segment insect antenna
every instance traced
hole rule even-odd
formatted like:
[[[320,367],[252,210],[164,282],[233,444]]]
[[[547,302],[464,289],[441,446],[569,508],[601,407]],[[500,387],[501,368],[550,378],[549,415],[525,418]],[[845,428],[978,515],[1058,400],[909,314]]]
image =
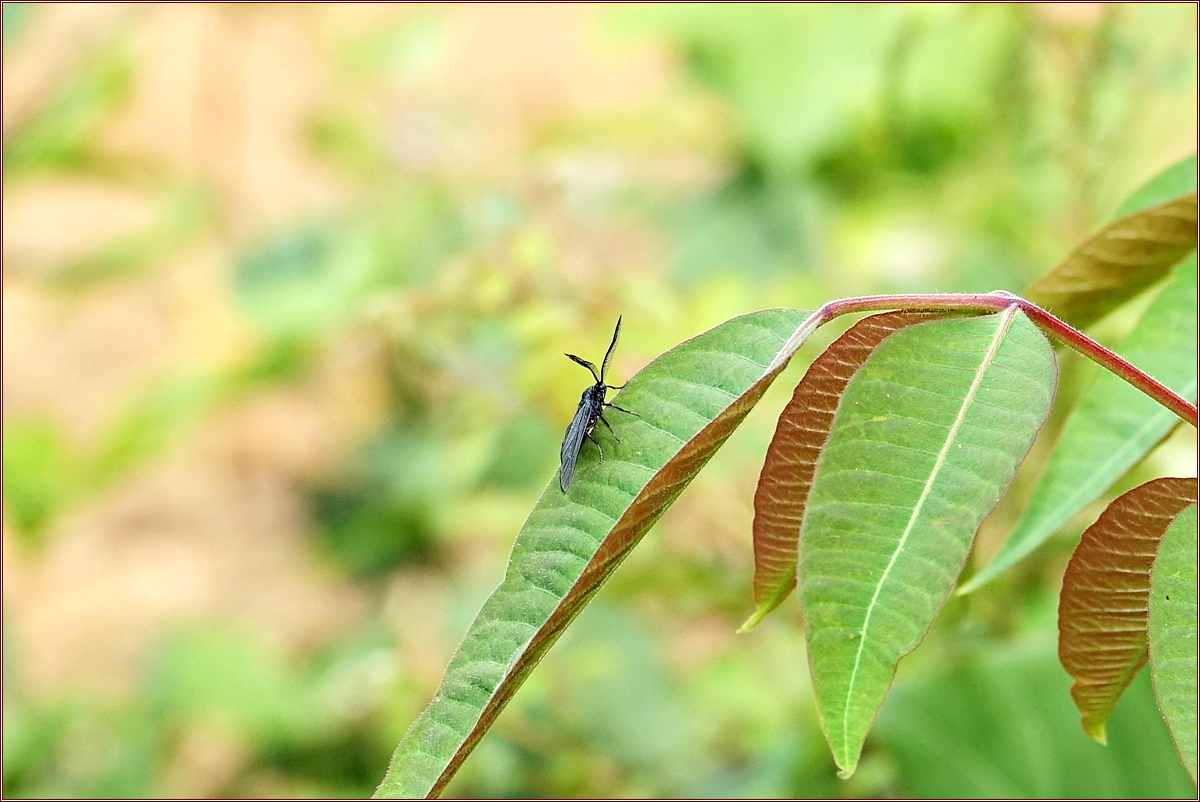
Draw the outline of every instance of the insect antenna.
[[[610,360],[611,355],[614,350],[619,338],[622,316],[619,316],[617,321],[612,340],[603,360],[601,368],[600,375],[598,380],[603,383]]]
[[[588,369],[596,380],[598,382],[602,381],[601,376],[597,374],[596,368],[594,364],[575,355],[571,354],[564,354],[570,359]]]

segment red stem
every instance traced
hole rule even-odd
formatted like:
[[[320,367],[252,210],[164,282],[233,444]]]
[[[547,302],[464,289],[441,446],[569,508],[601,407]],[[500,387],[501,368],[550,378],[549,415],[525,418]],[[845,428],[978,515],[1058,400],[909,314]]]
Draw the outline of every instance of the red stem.
[[[896,309],[927,310],[941,309],[967,311],[997,311],[1016,305],[1042,330],[1131,384],[1193,426],[1197,427],[1197,407],[1137,367],[1048,312],[1026,300],[1001,290],[991,293],[935,294],[906,294],[867,296],[830,301],[815,312],[811,320],[814,328],[838,316],[850,313]]]

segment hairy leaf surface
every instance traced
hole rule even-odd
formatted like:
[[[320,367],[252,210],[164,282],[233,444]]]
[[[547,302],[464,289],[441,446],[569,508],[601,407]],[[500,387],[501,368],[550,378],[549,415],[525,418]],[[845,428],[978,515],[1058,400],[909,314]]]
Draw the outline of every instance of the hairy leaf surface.
[[[1097,741],[1105,743],[1105,726],[1120,696],[1147,659],[1147,619],[1150,572],[1162,535],[1181,510],[1196,501],[1196,484],[1194,479],[1163,478],[1144,483],[1116,499],[1083,534],[1065,572],[1059,607],[1059,660],[1074,680],[1071,695],[1080,712],[1082,728]]]
[[[1182,761],[1195,783],[1197,778],[1197,510],[1195,502],[1178,515],[1164,534],[1151,573],[1149,615],[1149,650],[1156,695]],[[1196,498],[1195,479],[1191,479],[1192,499]]]
[[[1056,381],[1056,365],[1050,343],[1014,306],[1001,313],[973,318],[932,321],[905,328],[884,340],[849,382],[816,469],[801,532],[799,575],[810,665],[822,726],[844,777],[854,772],[865,736],[893,679],[898,661],[917,646],[954,585],[979,524],[1005,491],[1049,411]]]
[[[1104,315],[1164,277],[1170,268],[1196,247],[1197,196],[1194,190],[1188,194],[1121,218],[1086,240],[1055,267],[1034,281],[1026,290],[1025,297],[1077,327],[1085,326]]]
[[[988,564],[958,590],[961,594],[971,592],[994,578],[1049,539],[1052,534],[1135,465],[1180,422],[1175,414],[1114,374],[1103,371],[1081,401],[1065,425],[1020,521]],[[1192,402],[1197,399],[1197,269],[1195,253],[1177,267],[1172,281],[1159,295],[1116,352]]]
[[[828,437],[836,409],[846,385],[874,350],[887,336],[908,325],[946,316],[942,313],[898,311],[871,316],[858,322],[830,345],[810,366],[779,418],[774,436],[768,448],[754,498],[755,513],[753,522],[754,570],[753,593],[757,611],[742,627],[742,632],[751,629],[784,600],[796,584],[796,566],[800,528],[818,456]]]
[[[741,421],[816,325],[809,313],[792,310],[770,310],[737,317],[664,353],[629,380],[617,403],[639,415],[612,418],[622,440],[617,444],[602,426],[597,430],[606,452],[602,464],[593,448],[585,445],[568,492],[560,492],[557,477],[550,483],[518,534],[504,580],[486,602],[450,662],[434,699],[400,742],[377,796],[421,797],[437,795],[543,655],[640,538],[650,528]]]

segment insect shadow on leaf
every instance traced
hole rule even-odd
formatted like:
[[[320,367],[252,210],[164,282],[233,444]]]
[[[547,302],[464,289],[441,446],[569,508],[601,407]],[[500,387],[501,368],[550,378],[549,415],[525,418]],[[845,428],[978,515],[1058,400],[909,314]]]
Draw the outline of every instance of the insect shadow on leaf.
[[[565,433],[560,453],[560,490],[567,492],[585,437],[595,443],[603,463],[603,452],[599,442],[592,434],[598,420],[603,422],[616,441],[620,442],[611,425],[603,414],[604,407],[609,407],[640,417],[636,413],[605,401],[608,390],[621,390],[625,385],[611,386],[605,385],[605,378],[610,359],[619,339],[621,320],[619,315],[610,345],[605,355],[599,373],[594,364],[572,354],[564,354],[570,359],[588,369],[596,380],[595,384],[585,389],[575,414]]]

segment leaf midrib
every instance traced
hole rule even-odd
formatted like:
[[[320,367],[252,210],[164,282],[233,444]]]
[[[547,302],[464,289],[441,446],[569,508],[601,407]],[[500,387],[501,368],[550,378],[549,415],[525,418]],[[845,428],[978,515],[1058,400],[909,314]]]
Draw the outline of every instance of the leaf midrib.
[[[979,367],[942,447],[937,456],[933,468],[885,570],[880,577],[866,611],[858,638],[858,646],[845,697],[842,726],[842,738],[843,756],[849,752],[849,720],[854,689],[857,681],[868,628],[882,590],[918,519],[946,460],[950,450],[988,370],[993,363],[1006,334],[1020,308],[1013,304],[998,315],[998,326],[992,342]]]

